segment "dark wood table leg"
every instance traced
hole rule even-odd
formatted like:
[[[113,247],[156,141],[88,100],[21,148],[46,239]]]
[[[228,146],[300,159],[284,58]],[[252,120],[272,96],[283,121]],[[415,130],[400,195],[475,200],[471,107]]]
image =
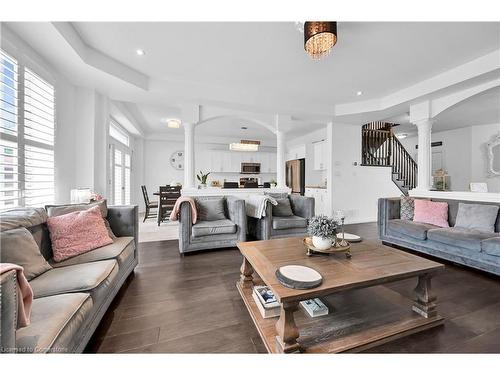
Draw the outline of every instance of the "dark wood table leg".
[[[295,323],[294,318],[294,313],[298,308],[298,302],[286,302],[281,304],[281,310],[279,319],[276,324],[276,331],[277,333],[276,340],[279,347],[283,353],[290,353],[295,352],[300,350],[300,346],[296,339],[299,337],[299,331]]]
[[[414,304],[412,310],[417,313],[426,318],[431,318],[437,316],[436,302],[436,296],[433,295],[431,291],[431,275],[427,274],[419,276],[417,285],[414,291],[415,293],[415,297]]]
[[[244,256],[243,258],[243,262],[240,269],[241,274],[240,277],[241,284],[245,287],[253,288],[253,276],[254,271],[252,266],[249,262]]]

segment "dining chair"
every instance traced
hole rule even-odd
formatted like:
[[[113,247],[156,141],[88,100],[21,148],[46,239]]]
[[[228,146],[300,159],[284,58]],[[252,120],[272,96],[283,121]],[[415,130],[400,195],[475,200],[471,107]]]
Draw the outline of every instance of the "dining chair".
[[[143,221],[144,223],[146,219],[150,217],[154,217],[154,214],[150,214],[150,210],[153,209],[158,209],[158,203],[157,201],[151,202],[148,195],[146,186],[141,184],[141,188],[144,200],[145,206],[146,212],[145,210],[145,215]]]
[[[181,190],[182,186],[171,186],[168,185],[164,186],[159,186],[159,204],[157,220],[159,226],[166,216],[170,214],[174,206],[176,201],[181,195]]]
[[[223,184],[223,188],[239,188],[239,183],[237,182],[231,182],[225,181]]]
[[[258,188],[258,182],[254,181],[247,181],[246,183],[245,181],[244,188]]]

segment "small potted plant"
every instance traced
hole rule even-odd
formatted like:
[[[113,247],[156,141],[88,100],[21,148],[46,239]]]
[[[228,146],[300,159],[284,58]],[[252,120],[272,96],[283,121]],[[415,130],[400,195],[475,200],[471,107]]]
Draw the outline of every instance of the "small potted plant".
[[[207,184],[207,179],[210,174],[210,172],[204,174],[201,170],[200,173],[196,176],[198,181],[200,182],[200,187],[202,188],[206,188]]]
[[[308,232],[312,237],[312,242],[315,247],[320,250],[325,250],[329,249],[332,245],[332,239],[335,238],[337,231],[337,223],[335,220],[323,215],[319,215],[312,218],[309,222],[308,228]]]
[[[271,179],[270,184],[271,188],[275,188],[277,185],[276,181],[273,179]]]

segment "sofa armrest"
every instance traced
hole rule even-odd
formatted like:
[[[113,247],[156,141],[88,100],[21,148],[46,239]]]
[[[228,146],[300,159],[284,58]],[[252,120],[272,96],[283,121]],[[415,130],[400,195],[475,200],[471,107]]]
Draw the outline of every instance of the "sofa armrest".
[[[377,218],[379,230],[379,234],[381,238],[386,235],[386,229],[388,221],[394,219],[400,219],[400,198],[379,198],[378,203],[378,214]]]
[[[247,220],[246,213],[245,205],[245,201],[236,197],[228,196],[226,199],[228,215],[230,220],[238,226],[238,241],[242,242],[246,241]]]
[[[315,201],[313,197],[308,197],[297,195],[291,195],[289,196],[291,203],[293,212],[297,216],[299,216],[307,219],[311,219],[315,214]]]
[[[189,202],[185,201],[180,204],[179,225],[179,250],[182,254],[186,250],[187,250],[190,242],[190,238],[192,230],[192,217],[191,206]]]
[[[136,205],[134,206],[112,206],[108,207],[108,214],[107,218],[110,224],[110,226],[114,234],[119,237],[125,236],[129,236],[134,237],[137,252],[138,247],[139,221],[138,205]]]
[[[0,334],[0,353],[5,353],[14,352],[16,347],[16,333],[17,323],[18,305],[17,282],[16,270],[11,270],[0,275],[0,292],[1,296],[0,301],[1,325]]]

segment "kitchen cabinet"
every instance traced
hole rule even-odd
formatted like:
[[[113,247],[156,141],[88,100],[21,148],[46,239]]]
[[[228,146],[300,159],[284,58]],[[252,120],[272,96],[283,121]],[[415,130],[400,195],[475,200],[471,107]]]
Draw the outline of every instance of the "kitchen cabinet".
[[[219,150],[201,150],[199,151],[195,151],[195,170],[197,174],[199,171],[215,173],[229,173],[240,174],[241,170],[241,163],[261,163],[261,173],[276,173],[276,154],[269,152],[242,152]]]
[[[300,145],[296,145],[289,148],[287,153],[286,154],[286,161],[292,160],[301,159],[306,157],[306,147],[305,143]]]
[[[314,160],[313,167],[314,165],[314,170],[324,170],[327,168],[327,164],[328,152],[325,141],[321,141],[321,142],[314,143],[313,148]]]
[[[315,200],[315,214],[316,216],[320,215],[324,215],[326,214],[327,200],[327,189],[325,188],[307,188],[306,186],[305,191],[305,196],[314,198]]]

